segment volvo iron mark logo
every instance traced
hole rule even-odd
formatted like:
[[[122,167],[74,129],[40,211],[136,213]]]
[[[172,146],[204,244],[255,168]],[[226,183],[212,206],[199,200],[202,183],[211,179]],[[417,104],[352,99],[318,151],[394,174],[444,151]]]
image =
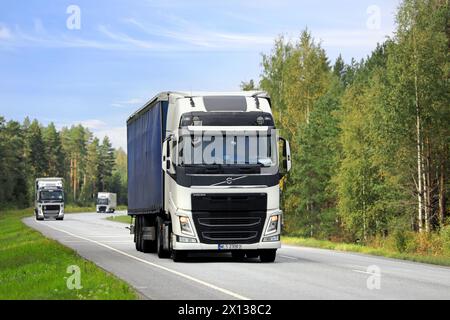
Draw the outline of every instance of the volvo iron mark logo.
[[[225,184],[227,185],[231,185],[236,181],[247,178],[247,176],[243,176],[239,177],[235,177],[237,178],[229,177],[224,181],[211,185],[213,186],[220,186]]]

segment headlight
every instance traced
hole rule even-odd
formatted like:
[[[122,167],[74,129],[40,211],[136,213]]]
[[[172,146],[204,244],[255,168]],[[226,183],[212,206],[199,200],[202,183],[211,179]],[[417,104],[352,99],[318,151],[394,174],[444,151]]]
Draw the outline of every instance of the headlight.
[[[274,233],[278,231],[279,220],[280,216],[279,215],[275,215],[270,218],[269,224],[267,229],[266,234],[270,234]]]
[[[184,216],[179,216],[180,226],[182,233],[193,236],[194,235],[193,232],[190,222],[190,220],[189,218]]]

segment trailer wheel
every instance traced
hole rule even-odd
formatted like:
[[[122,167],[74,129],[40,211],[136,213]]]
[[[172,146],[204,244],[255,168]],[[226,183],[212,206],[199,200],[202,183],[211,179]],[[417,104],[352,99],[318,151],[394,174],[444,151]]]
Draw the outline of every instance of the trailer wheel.
[[[156,243],[157,253],[159,258],[168,258],[170,257],[170,253],[168,250],[164,250],[164,234],[163,230],[164,226],[164,222],[162,218],[157,216],[156,221],[156,231],[157,245]]]
[[[154,219],[148,216],[141,216],[140,231],[140,243],[141,241],[140,247],[142,252],[147,253],[152,253],[156,252],[156,241],[152,240],[144,240],[143,233],[144,235],[144,228],[150,227],[154,226]]]

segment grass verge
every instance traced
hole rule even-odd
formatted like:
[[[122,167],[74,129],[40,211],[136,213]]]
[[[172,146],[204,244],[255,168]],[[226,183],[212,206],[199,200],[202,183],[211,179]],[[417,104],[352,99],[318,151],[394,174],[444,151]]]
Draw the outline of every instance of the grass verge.
[[[284,236],[282,240],[284,244],[309,247],[325,249],[348,252],[353,252],[385,257],[406,260],[417,262],[446,266],[450,266],[450,257],[444,256],[423,255],[403,253],[399,253],[382,248],[376,248],[355,244],[339,243],[323,240],[319,240],[311,238],[305,238]]]
[[[79,207],[71,205],[66,205],[64,209],[65,213],[71,214],[76,213],[87,213],[96,212],[96,207],[94,206],[83,207]],[[116,208],[116,211],[125,211],[127,210],[127,206],[121,205]]]
[[[128,284],[101,269],[94,264],[82,258],[73,251],[52,240],[46,238],[38,232],[31,229],[22,223],[21,219],[32,215],[32,209],[24,210],[6,211],[0,212],[0,300],[131,300],[138,299],[138,295]],[[67,281],[72,274],[66,273],[68,266],[78,266],[81,271],[81,290],[68,290]]]
[[[132,224],[131,223],[132,218],[129,216],[110,216],[112,217],[108,217],[107,220],[128,224]]]

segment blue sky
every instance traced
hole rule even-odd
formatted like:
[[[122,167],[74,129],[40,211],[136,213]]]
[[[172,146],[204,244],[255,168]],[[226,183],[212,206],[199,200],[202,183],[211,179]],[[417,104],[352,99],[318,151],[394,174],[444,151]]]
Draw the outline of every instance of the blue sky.
[[[326,50],[332,63],[340,52],[347,61],[364,58],[380,42],[393,33],[395,12],[400,0],[340,1],[331,0],[317,1],[282,0],[174,1],[134,0],[0,0],[0,114],[9,119],[22,120],[27,115],[45,124],[53,122],[59,127],[80,123],[89,127],[98,137],[109,135],[116,147],[126,147],[125,121],[127,117],[144,102],[160,91],[173,90],[203,90],[221,91],[238,90],[241,80],[258,79],[261,70],[261,53],[269,53],[275,37],[280,34],[294,40],[306,26]],[[66,12],[70,4],[80,7],[80,29],[69,29],[66,24],[71,15]]]

